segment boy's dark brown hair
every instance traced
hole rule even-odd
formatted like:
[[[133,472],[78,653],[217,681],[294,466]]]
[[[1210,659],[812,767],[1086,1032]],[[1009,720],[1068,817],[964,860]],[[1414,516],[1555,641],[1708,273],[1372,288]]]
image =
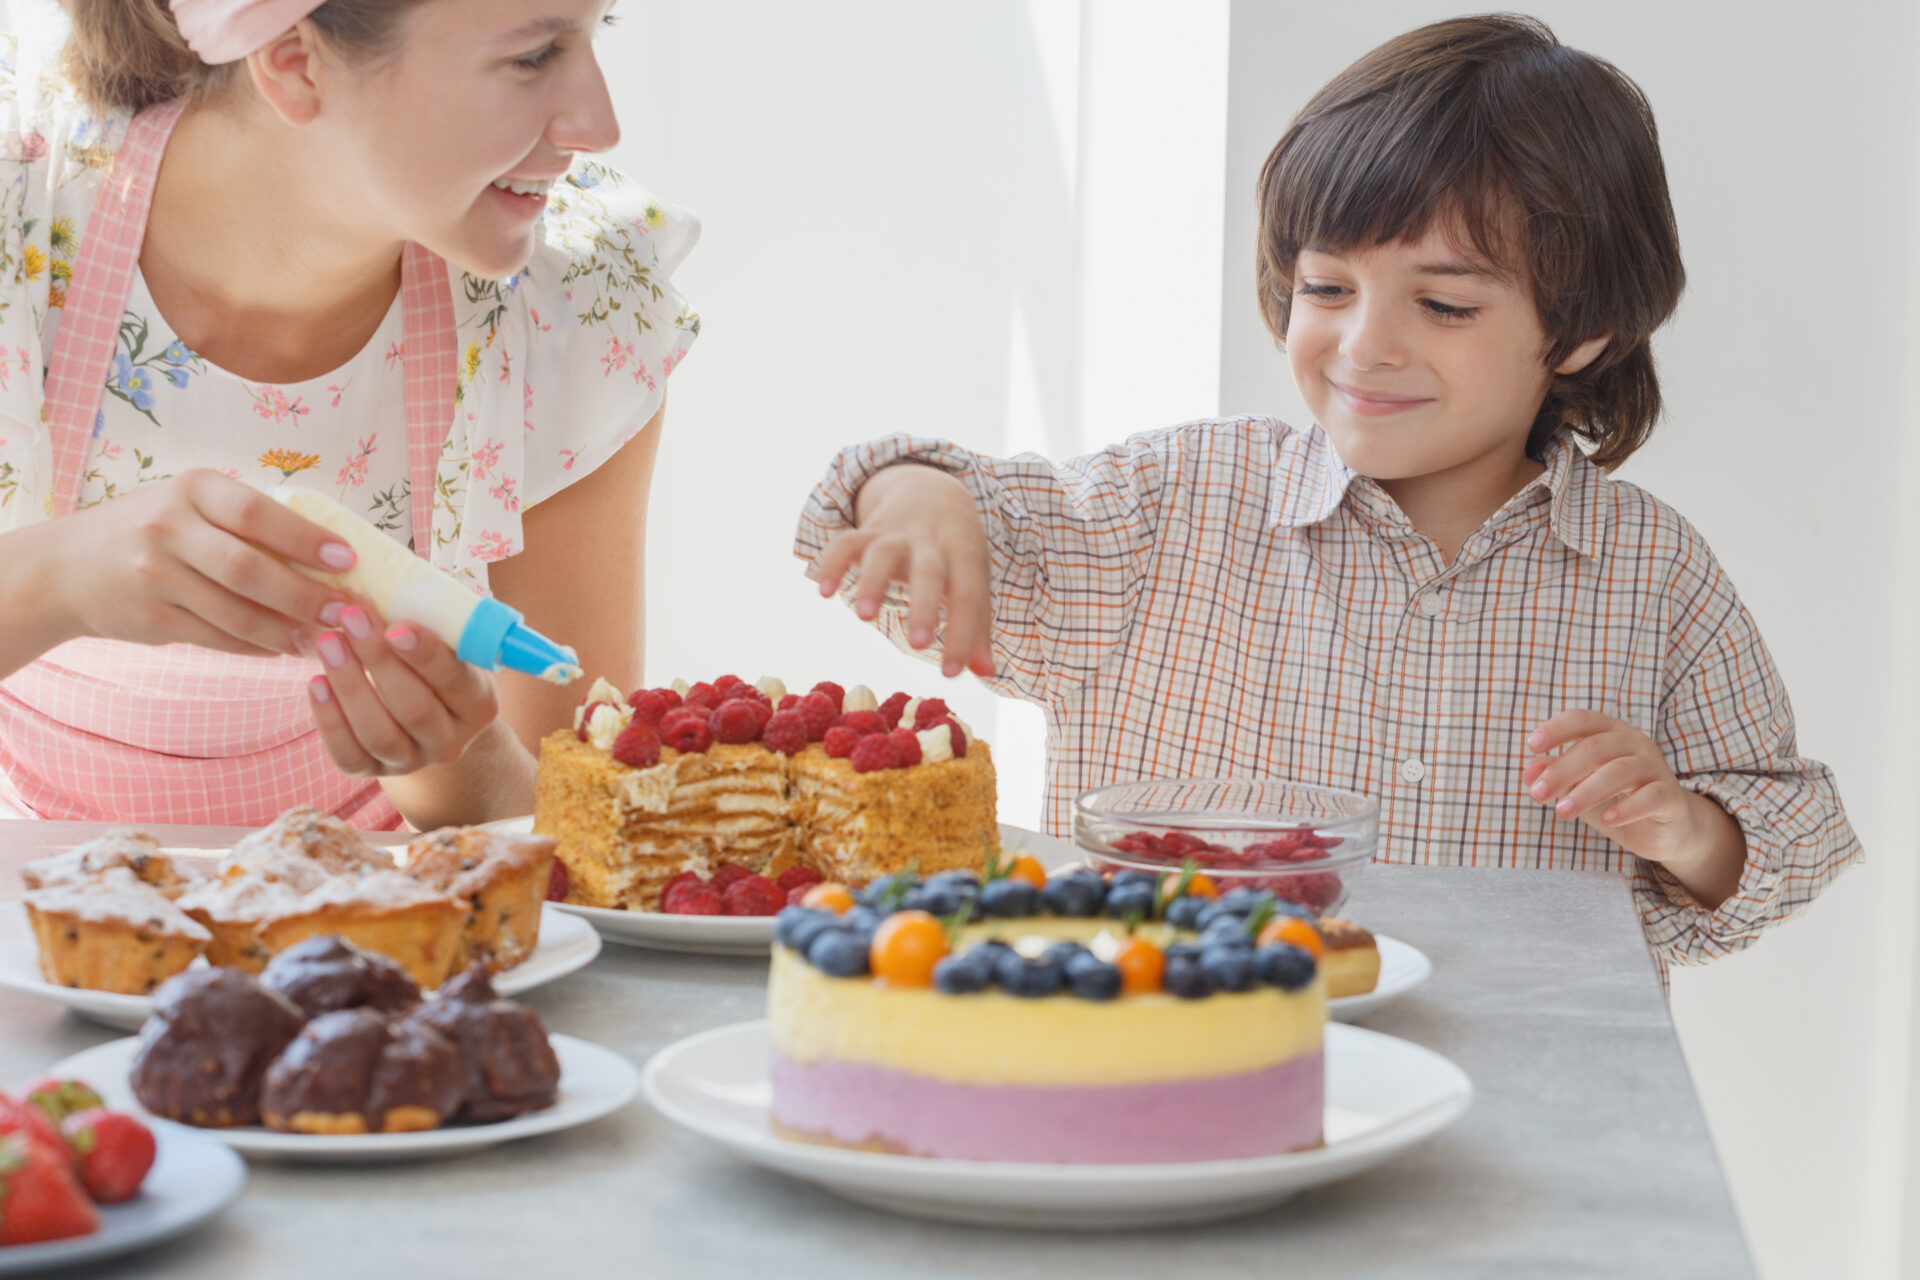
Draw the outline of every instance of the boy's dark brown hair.
[[[1677,305],[1685,277],[1651,108],[1637,86],[1610,63],[1560,44],[1546,25],[1525,16],[1497,14],[1444,21],[1409,32],[1371,51],[1324,86],[1295,118],[1263,166],[1259,186],[1258,288],[1264,323],[1283,343],[1290,319],[1296,260],[1303,249],[1338,252],[1421,237],[1436,222],[1463,232],[1476,254],[1530,291],[1548,338],[1545,365],[1551,369],[1587,339],[1607,332],[1612,338],[1600,355],[1578,374],[1554,377],[1530,436],[1529,451],[1537,457],[1548,436],[1563,425],[1593,444],[1592,461],[1611,470],[1645,442],[1660,412],[1660,394],[1649,340]]]

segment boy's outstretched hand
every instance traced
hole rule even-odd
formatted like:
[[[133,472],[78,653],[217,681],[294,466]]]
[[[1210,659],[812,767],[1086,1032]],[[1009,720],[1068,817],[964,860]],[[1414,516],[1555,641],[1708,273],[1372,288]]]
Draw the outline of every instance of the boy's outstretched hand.
[[[816,565],[821,595],[833,595],[850,569],[858,586],[852,607],[865,620],[877,618],[890,582],[905,583],[908,606],[906,625],[910,647],[921,650],[933,644],[943,605],[947,616],[942,672],[950,678],[968,669],[983,677],[995,673],[990,644],[991,603],[988,541],[965,484],[942,470],[917,464],[896,464],[879,471],[864,483],[856,498],[855,529],[836,536],[825,546]]]
[[[1557,817],[1580,820],[1638,857],[1665,865],[1702,906],[1712,909],[1735,891],[1745,862],[1746,842],[1740,827],[1718,803],[1683,788],[1656,745],[1645,733],[1625,722],[1590,711],[1574,710],[1552,717],[1529,735],[1525,744],[1535,753],[1520,775],[1535,801],[1552,805]]]

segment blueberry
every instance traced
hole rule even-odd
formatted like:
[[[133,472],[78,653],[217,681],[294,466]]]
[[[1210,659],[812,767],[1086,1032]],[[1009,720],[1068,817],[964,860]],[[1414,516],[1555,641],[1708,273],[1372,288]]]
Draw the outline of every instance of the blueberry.
[[[1180,929],[1197,929],[1199,917],[1209,904],[1208,900],[1201,898],[1184,897],[1173,900],[1166,908],[1165,917],[1168,924]]]
[[[789,930],[787,945],[804,955],[810,955],[812,945],[823,932],[843,927],[839,918],[830,912],[820,911],[802,919]]]
[[[1210,946],[1203,949],[1200,959],[1201,967],[1215,989],[1236,992],[1250,990],[1257,981],[1257,967],[1253,952],[1245,947]]]
[[[995,973],[1000,985],[1010,994],[1027,998],[1037,998],[1052,995],[1060,989],[1064,979],[1064,970],[1058,962],[1044,958],[1025,958],[1009,949],[1008,953],[999,957],[995,966]]]
[[[877,928],[886,916],[873,907],[857,905],[847,911],[840,919],[842,923],[851,928],[870,931]]]
[[[1214,921],[1201,931],[1197,940],[1201,948],[1223,946],[1245,948],[1252,946],[1252,940],[1248,935],[1245,922],[1232,917],[1225,917]]]
[[[1221,905],[1233,908],[1237,913],[1250,914],[1264,902],[1275,900],[1271,890],[1242,886],[1228,890],[1219,900]]]
[[[990,939],[975,944],[966,954],[971,957],[979,957],[978,962],[982,964],[991,976],[997,973],[997,965],[1003,956],[1016,954],[1010,945],[998,939]]]
[[[978,874],[972,871],[963,869],[952,869],[936,873],[927,880],[928,885],[943,884],[968,888],[977,891],[980,881]]]
[[[960,955],[950,955],[937,962],[932,975],[935,986],[941,991],[951,994],[968,994],[982,991],[992,980],[992,964],[976,949]]]
[[[1095,873],[1085,870],[1078,870],[1050,879],[1043,894],[1048,909],[1058,916],[1069,917],[1090,917],[1098,915],[1107,891],[1106,883]]]
[[[1181,999],[1193,999],[1204,998],[1212,993],[1212,982],[1200,958],[1186,955],[1174,956],[1168,955],[1163,975],[1163,987],[1169,993]]]
[[[1275,905],[1275,914],[1289,916],[1307,921],[1311,923],[1317,921],[1318,916],[1311,908],[1283,899],[1277,899]]]
[[[869,943],[850,929],[841,927],[828,929],[814,939],[807,952],[808,960],[822,972],[834,977],[855,977],[868,973]]]
[[[1156,873],[1134,870],[1124,870],[1116,873],[1112,879],[1112,887],[1117,888],[1130,885],[1143,885],[1149,889],[1157,888],[1160,878]]]
[[[934,884],[930,883],[910,892],[903,901],[903,909],[919,909],[941,918],[953,915],[963,907],[968,900],[958,887],[948,884]]]
[[[1260,948],[1255,955],[1260,979],[1284,990],[1297,991],[1312,982],[1316,968],[1315,958],[1305,949],[1283,943],[1277,943]]]
[[[1041,903],[1040,891],[1024,880],[1005,878],[987,883],[981,890],[979,901],[986,914],[1006,918],[1030,917],[1039,914]]]
[[[1105,915],[1112,918],[1125,919],[1137,915],[1144,919],[1152,918],[1155,893],[1154,884],[1133,882],[1115,884],[1108,894],[1103,908]]]
[[[1063,970],[1069,968],[1076,957],[1090,954],[1089,950],[1084,944],[1074,941],[1065,940],[1049,945],[1042,953],[1043,958],[1048,958],[1062,966]]]
[[[901,891],[893,888],[897,883],[909,889],[919,886],[918,877],[906,872],[897,872],[880,878],[869,884],[857,897],[862,904],[872,906],[878,904],[882,897],[891,891],[897,897]]]
[[[1245,921],[1252,912],[1248,909],[1244,909],[1221,902],[1211,902],[1203,906],[1195,916],[1193,928],[1203,931],[1217,921],[1223,919]]]
[[[832,913],[820,909],[791,906],[783,909],[777,915],[773,936],[776,943],[790,947],[796,947],[794,939],[795,931],[810,921],[825,922],[832,919]]]
[[[1066,980],[1074,995],[1084,999],[1103,1001],[1117,998],[1122,986],[1122,974],[1117,966],[1097,959],[1089,953],[1083,953],[1066,962]]]
[[[1163,955],[1166,961],[1170,963],[1175,957],[1182,957],[1197,962],[1201,952],[1201,946],[1195,941],[1188,940],[1169,944],[1163,949]]]

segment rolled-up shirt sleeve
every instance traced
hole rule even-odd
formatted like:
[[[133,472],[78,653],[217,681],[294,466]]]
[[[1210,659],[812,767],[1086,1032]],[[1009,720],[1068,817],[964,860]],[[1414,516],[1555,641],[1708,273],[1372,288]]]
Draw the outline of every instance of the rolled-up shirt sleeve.
[[[897,435],[843,449],[806,502],[798,523],[794,551],[817,579],[817,559],[833,537],[853,529],[855,498],[865,481],[884,467],[910,462],[941,469],[961,480],[972,497],[989,542],[995,676],[983,682],[1000,694],[1043,703],[1056,700],[1095,671],[1121,646],[1133,621],[1153,548],[1162,468],[1160,433],[1151,433],[1061,464],[1029,453],[1000,460],[936,439]],[[930,651],[914,651],[906,643],[904,591],[895,583],[876,622],[901,649],[931,658],[940,654],[944,627]],[[842,588],[843,599],[852,599],[852,581]]]

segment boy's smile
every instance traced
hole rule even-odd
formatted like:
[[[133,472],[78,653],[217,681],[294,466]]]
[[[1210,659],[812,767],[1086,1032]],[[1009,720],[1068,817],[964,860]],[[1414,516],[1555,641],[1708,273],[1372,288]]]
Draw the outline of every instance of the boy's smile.
[[[1399,241],[1341,252],[1309,248],[1300,252],[1286,349],[1297,386],[1347,467],[1380,483],[1417,525],[1446,544],[1456,541],[1430,525],[1453,525],[1470,515],[1469,533],[1541,469],[1525,455],[1528,437],[1554,374],[1542,363],[1549,343],[1530,294],[1436,225],[1415,242]],[[1574,373],[1605,347],[1604,334],[1579,347],[1556,372]]]

